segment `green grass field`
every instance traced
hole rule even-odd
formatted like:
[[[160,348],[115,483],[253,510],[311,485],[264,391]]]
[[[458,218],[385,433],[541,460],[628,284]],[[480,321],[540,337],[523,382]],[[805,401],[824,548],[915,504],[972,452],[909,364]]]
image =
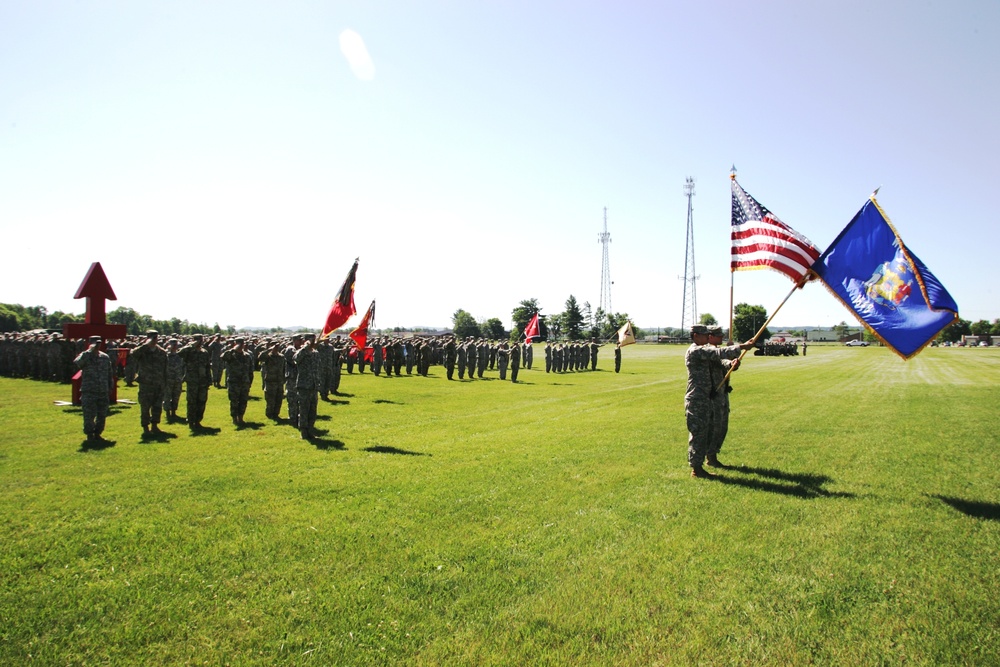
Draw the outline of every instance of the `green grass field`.
[[[253,427],[236,432],[229,419],[225,391],[211,390],[205,424],[220,430],[194,437],[183,424],[163,425],[170,436],[143,442],[137,406],[118,405],[105,433],[114,446],[85,449],[79,410],[52,405],[68,398],[68,386],[0,378],[0,664],[632,665],[711,664],[1000,664],[1000,351],[932,348],[906,363],[884,349],[813,346],[806,357],[749,357],[735,376],[730,436],[719,458],[731,466],[716,480],[692,480],[686,464],[683,347],[626,347],[622,374],[611,373],[610,348],[604,348],[598,372],[548,375],[536,365],[517,385],[497,380],[447,382],[438,366],[429,378],[345,375],[337,400],[319,405],[322,440],[303,442],[294,428],[265,421],[258,377],[247,417]],[[120,398],[135,399],[135,388],[122,388]]]

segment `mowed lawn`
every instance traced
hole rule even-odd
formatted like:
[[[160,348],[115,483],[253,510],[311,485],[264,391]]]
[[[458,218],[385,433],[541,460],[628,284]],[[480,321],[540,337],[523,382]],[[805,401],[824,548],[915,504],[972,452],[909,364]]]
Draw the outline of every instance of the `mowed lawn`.
[[[0,378],[0,664],[631,665],[714,664],[1000,664],[1000,350],[929,349],[906,363],[884,349],[810,346],[807,357],[748,357],[735,377],[730,436],[719,458],[731,466],[715,481],[692,480],[686,464],[683,347],[625,347],[622,374],[612,373],[611,348],[603,348],[598,372],[546,374],[540,356],[518,385],[496,379],[448,382],[439,366],[427,377],[344,376],[341,396],[320,405],[321,440],[303,442],[294,428],[265,420],[258,377],[247,417],[251,427],[237,432],[229,420],[225,391],[211,390],[205,424],[219,430],[194,437],[183,424],[163,425],[169,436],[143,442],[137,405],[118,405],[105,433],[114,445],[86,450],[78,410],[52,404],[68,397],[68,386]],[[122,388],[120,398],[136,399],[136,388]]]

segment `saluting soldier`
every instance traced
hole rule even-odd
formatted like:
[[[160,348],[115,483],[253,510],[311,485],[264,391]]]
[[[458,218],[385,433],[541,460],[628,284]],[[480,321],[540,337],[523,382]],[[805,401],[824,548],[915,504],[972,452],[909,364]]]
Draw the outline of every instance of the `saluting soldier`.
[[[172,337],[167,344],[167,369],[163,408],[166,413],[168,422],[173,422],[177,417],[180,394],[182,393],[185,370],[185,363],[178,353],[180,342]]]
[[[114,384],[114,376],[110,357],[100,350],[101,336],[91,336],[88,340],[88,347],[74,359],[74,364],[81,369],[81,383],[80,387],[83,416],[83,429],[88,441],[96,441],[101,439],[109,409],[111,390]]]
[[[259,357],[265,402],[265,416],[275,421],[280,420],[280,412],[283,400],[285,387],[285,359],[283,353],[281,341],[275,341],[269,346],[264,354]]]
[[[315,347],[315,334],[305,334],[303,344],[294,355],[294,361],[297,368],[297,375],[296,384],[298,407],[298,426],[302,439],[310,439],[314,434],[314,426],[317,414],[319,379],[319,354]]]
[[[141,412],[141,422],[144,433],[160,432],[158,425],[160,421],[166,386],[167,360],[167,352],[157,344],[158,332],[154,330],[149,330],[143,343],[134,349],[131,354],[134,360],[139,384],[138,396]]]
[[[207,406],[208,390],[213,381],[212,354],[204,345],[204,336],[200,332],[192,335],[192,341],[178,351],[178,355],[184,360],[185,368],[187,422],[190,429],[199,429]]]
[[[245,348],[245,338],[237,337],[232,340],[232,346],[225,349],[221,356],[222,361],[225,365],[226,375],[226,383],[232,420],[234,425],[241,427],[245,425],[244,417],[249,397],[249,392],[253,374],[253,359],[250,353]]]

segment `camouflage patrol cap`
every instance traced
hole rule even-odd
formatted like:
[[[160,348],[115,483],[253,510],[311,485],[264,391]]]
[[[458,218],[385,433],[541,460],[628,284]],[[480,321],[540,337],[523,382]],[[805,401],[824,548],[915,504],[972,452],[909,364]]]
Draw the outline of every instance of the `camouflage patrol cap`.
[[[723,336],[723,328],[720,326],[716,326],[708,328],[708,334],[712,336],[721,337]]]
[[[192,334],[192,338],[196,341],[202,341],[203,339],[203,334],[199,333]]]
[[[242,337],[237,337],[233,339],[233,342],[243,344],[241,343],[245,343],[245,339]]]
[[[102,340],[101,336],[97,335],[93,335],[88,338],[88,342],[99,342]]]
[[[158,331],[151,329],[146,332],[147,337],[156,337],[159,335]]]
[[[705,325],[699,324],[697,325],[693,325],[690,330],[691,335],[709,335],[709,330]]]

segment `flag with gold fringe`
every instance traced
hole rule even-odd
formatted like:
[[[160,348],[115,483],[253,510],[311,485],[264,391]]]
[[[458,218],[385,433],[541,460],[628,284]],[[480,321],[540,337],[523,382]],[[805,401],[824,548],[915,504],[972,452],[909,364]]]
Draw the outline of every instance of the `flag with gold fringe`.
[[[811,272],[820,278],[830,291],[883,343],[904,359],[913,357],[932,341],[939,332],[959,317],[957,304],[941,283],[904,243],[873,195],[811,268]]]

